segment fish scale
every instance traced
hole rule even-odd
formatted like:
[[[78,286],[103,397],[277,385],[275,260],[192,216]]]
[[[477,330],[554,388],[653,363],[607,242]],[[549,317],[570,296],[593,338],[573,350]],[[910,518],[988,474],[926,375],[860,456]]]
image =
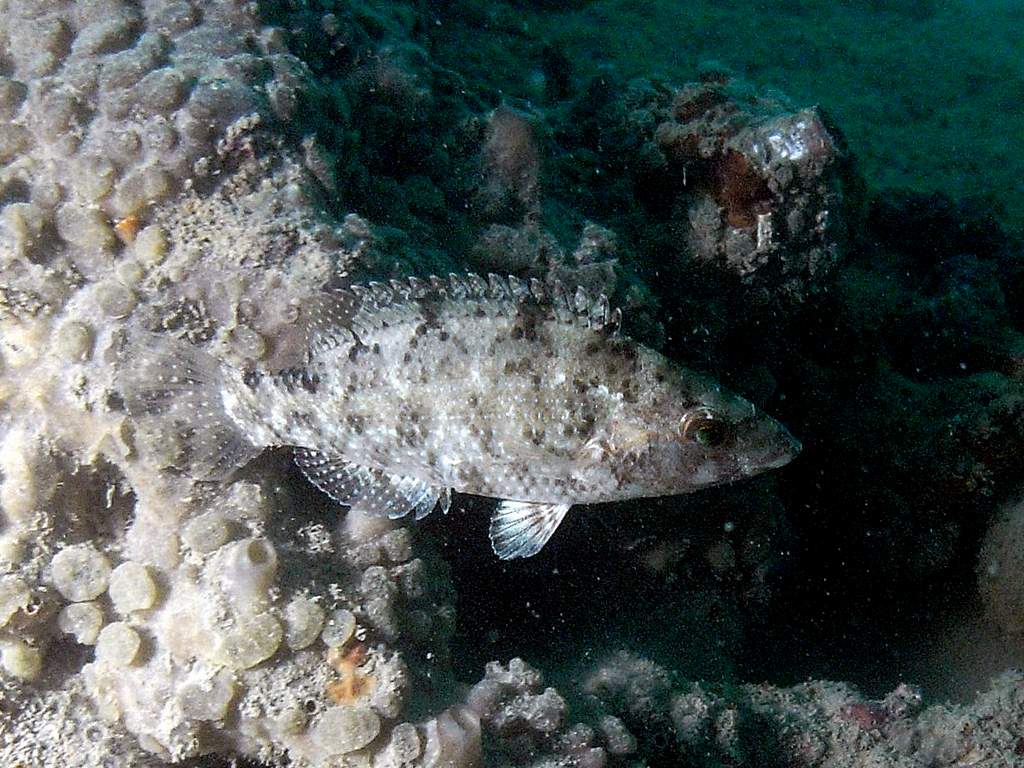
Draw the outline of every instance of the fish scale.
[[[129,411],[140,418],[157,416],[170,405],[187,422],[192,474],[218,480],[268,446],[294,446],[299,466],[314,485],[357,512],[395,517],[426,514],[438,502],[446,506],[451,490],[503,499],[490,525],[492,545],[501,558],[526,557],[540,550],[572,505],[692,492],[784,465],[800,448],[781,424],[705,376],[683,368],[619,332],[620,315],[604,296],[592,297],[583,289],[496,276],[456,275],[361,285],[311,298],[306,311],[308,347],[305,365],[279,373],[237,371],[189,345],[148,342],[122,386]]]

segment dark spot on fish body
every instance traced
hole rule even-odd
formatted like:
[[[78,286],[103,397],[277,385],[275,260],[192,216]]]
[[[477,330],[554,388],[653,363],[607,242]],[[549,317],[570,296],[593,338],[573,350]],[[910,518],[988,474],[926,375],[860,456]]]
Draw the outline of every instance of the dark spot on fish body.
[[[417,335],[424,335],[429,328],[437,328],[441,326],[438,310],[438,306],[433,302],[429,302],[420,303],[420,313],[423,319],[423,323],[417,329]]]
[[[610,470],[612,475],[615,479],[620,488],[629,481],[630,477],[635,475],[636,471],[635,467],[627,461],[624,460],[611,465]],[[605,454],[605,456],[610,456],[610,454]]]
[[[251,369],[244,372],[242,379],[243,383],[251,390],[255,390],[261,381],[263,376],[261,372]]]
[[[473,393],[468,396],[467,402],[470,407],[475,408],[479,405],[479,399],[477,394]]]
[[[281,383],[289,393],[294,392],[297,388],[301,388],[311,393],[315,393],[319,384],[319,376],[311,373],[306,368],[290,368],[280,372],[278,376]]]
[[[479,489],[483,487],[485,477],[478,466],[463,463],[459,466],[456,472],[457,479],[468,489],[473,488]]]
[[[574,495],[581,497],[586,496],[589,490],[588,486],[578,477],[570,476],[568,482],[570,492]]]
[[[289,415],[291,422],[302,427],[312,429],[314,427],[311,415],[309,413],[293,409]]]
[[[422,444],[423,433],[415,427],[410,425],[399,425],[396,430],[398,436],[405,445],[409,447],[420,447]]]
[[[507,337],[502,333],[497,333],[494,337],[492,343],[492,348],[498,345],[503,344],[507,341]]]
[[[440,341],[444,342],[448,340],[450,335],[447,331],[443,330],[439,332],[438,337]]]
[[[412,359],[412,353],[408,351],[404,353],[403,358],[403,363],[407,364],[411,363]]]
[[[529,466],[527,465],[525,461],[515,461],[510,468],[510,475],[523,485],[531,475]]]
[[[546,433],[543,427],[533,425],[529,425],[523,429],[523,437],[535,446],[539,446],[543,443]]]
[[[521,474],[517,476],[516,480],[519,486],[527,493],[531,493],[536,488],[537,482],[537,478],[528,469]]]
[[[538,374],[533,374],[531,380],[532,385],[534,390],[540,390],[542,383],[542,377]]]
[[[619,337],[615,337],[605,341],[604,346],[612,353],[626,360],[632,361],[638,359],[638,352],[634,343]]]
[[[367,347],[357,340],[350,348],[348,352],[348,357],[350,361],[357,362],[360,354],[367,351]]]
[[[538,340],[538,328],[544,317],[542,309],[535,305],[523,304],[518,312],[510,334],[513,340],[525,340],[532,343]]]
[[[346,422],[355,434],[359,435],[363,433],[365,428],[365,417],[359,414],[348,414],[346,417]]]
[[[381,353],[381,348],[379,343],[374,343],[372,347],[372,350],[373,354],[378,355]]]
[[[597,419],[592,409],[587,408],[583,413],[579,414],[576,430],[579,437],[584,440],[589,440],[593,434]]]
[[[533,361],[527,357],[516,360],[507,360],[503,368],[503,372],[507,375],[528,375],[533,368]]]
[[[311,394],[315,394],[319,388],[320,380],[319,375],[304,369],[300,375],[300,383],[303,389]]]

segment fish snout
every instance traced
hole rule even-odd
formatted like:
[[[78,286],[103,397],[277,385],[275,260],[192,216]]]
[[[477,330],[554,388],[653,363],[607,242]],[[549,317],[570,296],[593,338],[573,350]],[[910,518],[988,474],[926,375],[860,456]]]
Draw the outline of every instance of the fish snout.
[[[802,444],[780,423],[772,419],[762,419],[751,434],[745,450],[740,458],[740,465],[744,475],[753,475],[783,467],[795,458],[802,449]]]
[[[789,432],[785,427],[780,424],[779,429],[780,435],[777,440],[779,444],[775,451],[773,456],[766,465],[766,469],[774,469],[779,468],[787,464],[795,458],[802,451],[802,443]]]

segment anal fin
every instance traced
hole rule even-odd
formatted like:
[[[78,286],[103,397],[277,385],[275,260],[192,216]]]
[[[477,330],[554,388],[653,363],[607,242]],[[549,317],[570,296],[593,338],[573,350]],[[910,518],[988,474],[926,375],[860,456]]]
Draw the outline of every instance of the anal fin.
[[[333,457],[311,449],[297,448],[294,452],[296,463],[311,483],[334,500],[366,515],[396,519],[412,513],[418,521],[429,514],[443,495],[443,491],[415,478],[393,474],[351,463],[340,457]]]
[[[492,516],[489,533],[493,551],[502,560],[530,557],[540,551],[553,534],[572,505],[537,503],[505,500],[501,502]]]

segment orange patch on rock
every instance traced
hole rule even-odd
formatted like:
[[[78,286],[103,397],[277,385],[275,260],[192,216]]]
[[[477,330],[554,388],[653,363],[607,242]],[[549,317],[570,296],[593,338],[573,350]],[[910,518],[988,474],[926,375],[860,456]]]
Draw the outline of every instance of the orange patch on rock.
[[[327,661],[339,674],[339,679],[331,681],[326,688],[326,695],[334,704],[352,704],[371,693],[376,683],[374,676],[360,671],[359,666],[366,660],[366,648],[360,642],[347,649],[332,648],[328,651]]]
[[[116,233],[123,243],[130,244],[134,241],[141,227],[141,221],[138,216],[132,215],[117,222],[114,227]]]

